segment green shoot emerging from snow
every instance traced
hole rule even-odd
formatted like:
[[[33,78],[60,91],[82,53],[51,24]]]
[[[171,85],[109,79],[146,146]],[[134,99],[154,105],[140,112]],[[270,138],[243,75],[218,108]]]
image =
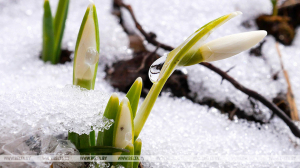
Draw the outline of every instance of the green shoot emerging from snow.
[[[99,54],[100,46],[99,34],[98,21],[97,17],[96,10],[94,3],[91,3],[88,7],[84,16],[78,35],[76,44],[73,71],[73,84],[89,90],[94,89],[96,73],[97,71]],[[86,149],[91,147],[96,146],[95,133],[93,130],[89,135],[85,134],[81,135],[74,133],[69,133],[69,138],[76,146],[78,148],[82,149],[82,148]]]
[[[52,64],[56,64],[59,62],[61,51],[61,43],[64,31],[67,14],[68,12],[69,0],[59,0],[59,1],[55,17],[53,19],[52,16],[50,5],[48,0],[44,0],[44,6],[43,27],[43,39],[42,58],[44,62],[50,61]]]

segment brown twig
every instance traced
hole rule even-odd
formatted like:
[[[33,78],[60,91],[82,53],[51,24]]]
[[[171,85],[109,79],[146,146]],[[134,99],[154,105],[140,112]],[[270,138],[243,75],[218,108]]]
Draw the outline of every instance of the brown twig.
[[[204,62],[200,64],[215,72],[228,81],[236,88],[249,96],[259,101],[271,110],[279,117],[288,125],[292,132],[295,136],[300,138],[300,131],[299,129],[287,115],[273,103],[258,93],[245,87],[242,85],[237,81],[226,73],[225,72],[209,63]]]
[[[283,72],[284,76],[288,86],[287,89],[287,95],[286,93],[288,103],[290,110],[290,115],[292,120],[299,121],[299,119],[297,107],[295,101],[294,96],[291,85],[289,78],[288,72],[285,69],[283,64],[282,57],[278,44],[278,42],[276,42],[276,48],[279,58],[281,66],[281,68]]]
[[[130,70],[129,72],[137,73],[138,72],[144,68],[145,66],[146,60],[151,56],[156,53],[159,48],[159,44],[154,51],[150,53],[149,53],[143,57],[143,59],[140,67],[135,70]]]
[[[160,45],[160,48],[162,48],[169,51],[173,50],[173,47],[169,46],[170,45],[163,44],[159,42],[155,39],[155,35],[152,34],[154,33],[148,33],[145,31],[137,20],[131,6],[126,4],[124,4],[122,0],[114,0],[114,4],[118,5],[118,6],[126,8],[130,14],[134,22],[137,29],[138,29],[148,42],[156,46]]]
[[[233,78],[230,76],[225,72],[211,64],[206,62],[202,62],[204,63],[200,63],[200,65],[204,66],[218,74],[224,79],[230,82],[234,87],[251,97],[259,101],[271,110],[287,124],[292,132],[296,137],[300,138],[300,131],[299,129],[287,115],[279,108],[273,103],[258,93],[245,87],[238,82]],[[158,42],[155,38],[155,36],[152,36],[151,33],[147,33],[142,27],[137,20],[133,11],[130,5],[124,4],[122,0],[114,0],[114,3],[120,6],[121,7],[123,7],[129,11],[132,18],[136,26],[136,27],[142,34],[148,42],[156,46],[158,46],[159,44],[160,48],[162,48],[169,51],[173,50],[174,48],[168,45]]]

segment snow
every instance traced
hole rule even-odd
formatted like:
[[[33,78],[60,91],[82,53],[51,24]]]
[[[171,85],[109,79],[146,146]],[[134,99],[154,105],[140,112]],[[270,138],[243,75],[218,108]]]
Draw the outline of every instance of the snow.
[[[82,91],[75,87],[69,86],[72,82],[72,62],[61,65],[53,65],[45,63],[38,59],[41,48],[41,33],[42,1],[36,1],[32,0],[24,1],[19,0],[9,1],[0,0],[0,125],[0,148],[8,142],[16,142],[21,137],[37,130],[60,133],[70,129],[82,133],[92,126],[106,125],[98,113],[102,113],[109,95],[115,90],[103,79],[105,64],[110,64],[119,59],[127,59],[131,57],[131,51],[128,47],[128,39],[117,19],[110,14],[111,0],[95,1],[99,20],[100,36],[100,62],[94,91]],[[299,139],[295,138],[285,124],[279,119],[275,117],[269,124],[261,125],[236,118],[232,121],[215,109],[195,104],[183,98],[171,98],[168,94],[164,94],[157,101],[140,136],[143,142],[142,155],[289,155],[299,155]],[[241,26],[242,22],[253,18],[262,13],[270,13],[272,4],[266,0],[241,1],[237,0],[224,1],[220,0],[208,1],[177,0],[163,1],[151,1],[125,0],[133,6],[137,18],[146,30],[156,32],[158,40],[176,47],[195,30],[211,20],[228,13],[239,10],[245,14],[230,21],[215,31],[207,41],[228,35],[257,29],[254,27],[247,29]],[[257,91],[271,100],[280,92],[286,92],[286,83],[281,72],[277,81],[272,81],[272,75],[281,70],[275,47],[275,40],[271,37],[267,37],[263,49],[264,59],[251,56],[246,51],[235,57],[212,63],[224,70],[236,66],[228,73],[246,86]],[[253,111],[250,107],[248,97],[236,89],[229,83],[225,81],[220,85],[221,77],[201,66],[186,67],[189,77],[189,84],[193,94],[197,94],[198,98],[210,97],[220,102],[230,100],[249,113]],[[300,54],[300,35],[296,34],[293,46],[288,47],[280,45],[285,66],[289,73],[298,108],[300,110],[300,97],[299,70],[300,58],[296,57]],[[63,48],[74,50],[78,31],[88,1],[71,1],[63,42]],[[144,162],[145,167],[251,167],[298,166],[294,163],[212,163],[152,163]],[[260,117],[268,119],[271,111],[259,104],[260,109],[264,112]],[[57,1],[51,0],[52,9],[56,8]],[[125,95],[119,92],[121,99]],[[148,45],[149,50],[154,46]]]
[[[283,122],[276,117],[269,125],[262,125],[242,120],[236,118],[232,121],[228,120],[227,116],[222,114],[217,110],[213,108],[209,109],[206,107],[195,104],[186,99],[170,98],[167,93],[158,99],[140,135],[143,143],[142,152],[143,155],[197,155],[195,156],[208,155],[224,156],[231,155],[295,155],[299,154],[299,140],[294,137]],[[179,163],[151,163],[151,167],[216,167],[220,166],[231,167],[270,167],[283,165],[287,166],[290,164],[276,163],[257,163],[243,164],[238,162],[236,163],[185,163],[184,166]]]
[[[82,90],[76,86],[69,85],[61,89],[54,88],[38,89],[25,92],[21,92],[10,94],[6,94],[0,95],[0,110],[2,114],[0,118],[2,122],[1,136],[12,136],[8,133],[17,133],[21,130],[28,129],[38,126],[43,127],[49,127],[52,132],[72,131],[81,134],[90,132],[92,127],[96,130],[103,130],[105,126],[107,128],[114,122],[104,118],[102,122],[102,117],[109,98],[109,95],[100,91],[90,91],[83,89]]]

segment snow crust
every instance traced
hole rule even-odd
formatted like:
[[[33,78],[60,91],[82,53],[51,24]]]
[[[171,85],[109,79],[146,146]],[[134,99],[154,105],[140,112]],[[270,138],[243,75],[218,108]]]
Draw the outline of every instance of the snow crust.
[[[2,114],[0,117],[2,127],[1,132],[1,136],[12,136],[8,133],[17,133],[21,130],[31,129],[38,126],[48,128],[53,132],[63,132],[72,131],[81,134],[85,133],[88,134],[91,130],[91,126],[95,130],[102,130],[110,126],[114,122],[102,117],[109,98],[109,95],[100,91],[90,91],[71,85],[61,89],[53,88],[31,90],[26,92],[21,92],[10,94],[6,94],[0,95],[0,111]]]

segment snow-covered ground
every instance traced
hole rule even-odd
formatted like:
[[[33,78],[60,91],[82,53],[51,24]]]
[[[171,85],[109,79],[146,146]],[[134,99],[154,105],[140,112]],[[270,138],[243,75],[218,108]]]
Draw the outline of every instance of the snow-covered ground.
[[[117,19],[110,14],[111,0],[95,0],[99,20],[101,57],[96,82],[95,90],[88,93],[82,93],[77,89],[69,86],[72,82],[72,63],[61,65],[52,65],[48,63],[43,63],[38,57],[41,51],[41,41],[42,1],[29,0],[25,1],[18,0],[10,1],[0,0],[0,125],[0,147],[6,143],[14,141],[18,136],[27,134],[29,129],[22,129],[30,126],[36,128],[46,126],[54,131],[64,131],[75,125],[89,127],[95,124],[103,125],[101,117],[89,120],[103,110],[101,102],[105,102],[104,97],[115,91],[104,79],[104,66],[118,59],[125,59],[131,57],[128,47],[128,38],[119,25]],[[170,98],[166,93],[158,99],[140,136],[143,142],[142,155],[295,155],[299,154],[299,139],[295,138],[282,121],[276,117],[268,124],[263,126],[237,119],[230,121],[217,110],[198,105],[182,98]],[[180,0],[156,1],[125,0],[134,8],[137,18],[146,30],[156,32],[159,41],[175,46],[179,45],[192,32],[206,23],[222,15],[238,10],[245,14],[230,21],[215,31],[207,41],[231,34],[248,31],[255,30],[255,26],[249,29],[244,28],[241,23],[246,20],[252,19],[262,13],[270,13],[272,4],[267,0],[240,1],[236,0],[225,1],[221,0],[207,1]],[[280,70],[279,60],[275,47],[275,40],[271,37],[267,37],[263,49],[264,59],[249,56],[248,52],[242,53],[235,57],[213,63],[225,71],[235,65],[235,68],[228,73],[246,86],[257,91],[271,100],[280,92],[286,92],[286,84],[281,73],[277,81],[272,81],[272,75]],[[221,78],[217,75],[201,66],[193,66],[187,68],[189,76],[189,83],[193,93],[198,93],[198,98],[211,97],[221,102],[229,100],[237,104],[243,109],[250,112],[247,96],[233,88],[230,83],[225,81],[220,85]],[[291,47],[280,46],[285,66],[289,73],[298,108],[300,110],[300,89],[298,69],[300,49],[300,36],[298,33]],[[63,47],[74,51],[78,30],[88,1],[71,1],[63,43]],[[196,163],[143,163],[149,167],[248,167],[298,166],[294,163]],[[86,122],[79,121],[75,123],[71,121],[84,115],[79,112],[83,109],[90,112],[91,116],[86,116]],[[266,108],[259,107],[264,111],[264,115],[268,117],[270,111]],[[58,1],[50,0],[52,6],[54,10]],[[76,99],[74,95],[82,97]]]

